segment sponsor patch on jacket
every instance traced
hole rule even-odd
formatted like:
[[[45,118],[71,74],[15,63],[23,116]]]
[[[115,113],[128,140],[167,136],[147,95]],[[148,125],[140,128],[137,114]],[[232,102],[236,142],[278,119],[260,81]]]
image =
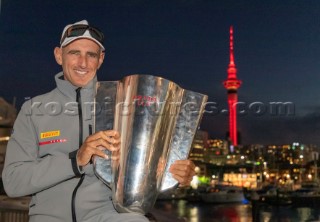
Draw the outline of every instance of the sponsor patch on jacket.
[[[67,139],[57,139],[55,140],[51,140],[47,141],[39,142],[39,146],[47,145],[50,144],[59,143],[63,143],[67,141]]]
[[[60,130],[56,130],[54,131],[50,131],[41,133],[40,136],[41,139],[50,138],[60,136]]]

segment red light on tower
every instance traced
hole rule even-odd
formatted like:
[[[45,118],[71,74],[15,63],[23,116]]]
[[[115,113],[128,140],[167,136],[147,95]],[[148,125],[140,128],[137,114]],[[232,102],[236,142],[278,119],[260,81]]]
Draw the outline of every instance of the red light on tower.
[[[234,146],[238,146],[237,133],[237,120],[236,105],[238,101],[237,92],[238,88],[242,85],[242,81],[237,79],[237,71],[234,60],[233,41],[233,28],[231,25],[230,30],[230,60],[229,65],[227,71],[228,76],[226,80],[222,83],[227,90],[228,99],[229,115],[229,132],[231,141]]]

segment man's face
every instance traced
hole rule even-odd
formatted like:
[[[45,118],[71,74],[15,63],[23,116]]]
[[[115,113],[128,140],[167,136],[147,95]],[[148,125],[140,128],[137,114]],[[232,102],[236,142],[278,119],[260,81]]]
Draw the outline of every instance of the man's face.
[[[104,58],[104,54],[101,50],[99,46],[95,42],[88,39],[79,39],[72,42],[66,46],[62,48],[56,47],[54,51],[55,57],[58,64],[62,65],[65,80],[67,80],[77,87],[82,87],[86,85],[93,79],[102,63]]]

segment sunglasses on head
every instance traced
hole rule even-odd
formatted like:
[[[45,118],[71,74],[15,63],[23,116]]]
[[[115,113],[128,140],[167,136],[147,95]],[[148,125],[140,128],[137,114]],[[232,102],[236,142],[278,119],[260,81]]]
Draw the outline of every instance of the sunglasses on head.
[[[102,44],[103,44],[104,36],[102,32],[98,29],[94,27],[88,25],[84,25],[80,24],[78,25],[74,25],[68,28],[65,33],[61,39],[60,44],[68,37],[72,37],[81,36],[88,30],[89,30],[91,36]]]

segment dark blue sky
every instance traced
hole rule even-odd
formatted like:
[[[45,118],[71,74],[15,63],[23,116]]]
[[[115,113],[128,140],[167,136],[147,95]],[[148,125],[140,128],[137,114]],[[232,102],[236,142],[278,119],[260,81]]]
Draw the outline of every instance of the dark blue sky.
[[[172,80],[185,88],[209,95],[209,101],[216,102],[219,110],[227,108],[226,92],[221,83],[227,76],[226,71],[229,60],[229,26],[234,25],[235,51],[235,58],[238,71],[238,78],[244,82],[238,93],[239,101],[247,104],[248,114],[238,117],[238,123],[242,136],[242,143],[290,143],[295,142],[320,144],[320,94],[318,89],[320,81],[320,44],[320,0],[282,0],[257,1],[225,0],[157,0],[103,0],[81,1],[2,0],[0,18],[0,96],[11,102],[16,95],[19,106],[26,98],[47,92],[54,87],[53,75],[61,70],[53,58],[53,48],[58,44],[62,30],[66,24],[85,19],[91,24],[100,28],[105,34],[106,59],[98,75],[99,80],[117,80],[127,75],[136,73],[158,75]],[[205,114],[201,128],[210,131],[212,138],[223,138],[228,127],[227,116],[221,113],[211,115]],[[266,109],[270,102],[291,102],[295,106],[294,115],[271,115],[268,110],[262,115],[256,115],[248,109],[250,104],[263,104]]]

